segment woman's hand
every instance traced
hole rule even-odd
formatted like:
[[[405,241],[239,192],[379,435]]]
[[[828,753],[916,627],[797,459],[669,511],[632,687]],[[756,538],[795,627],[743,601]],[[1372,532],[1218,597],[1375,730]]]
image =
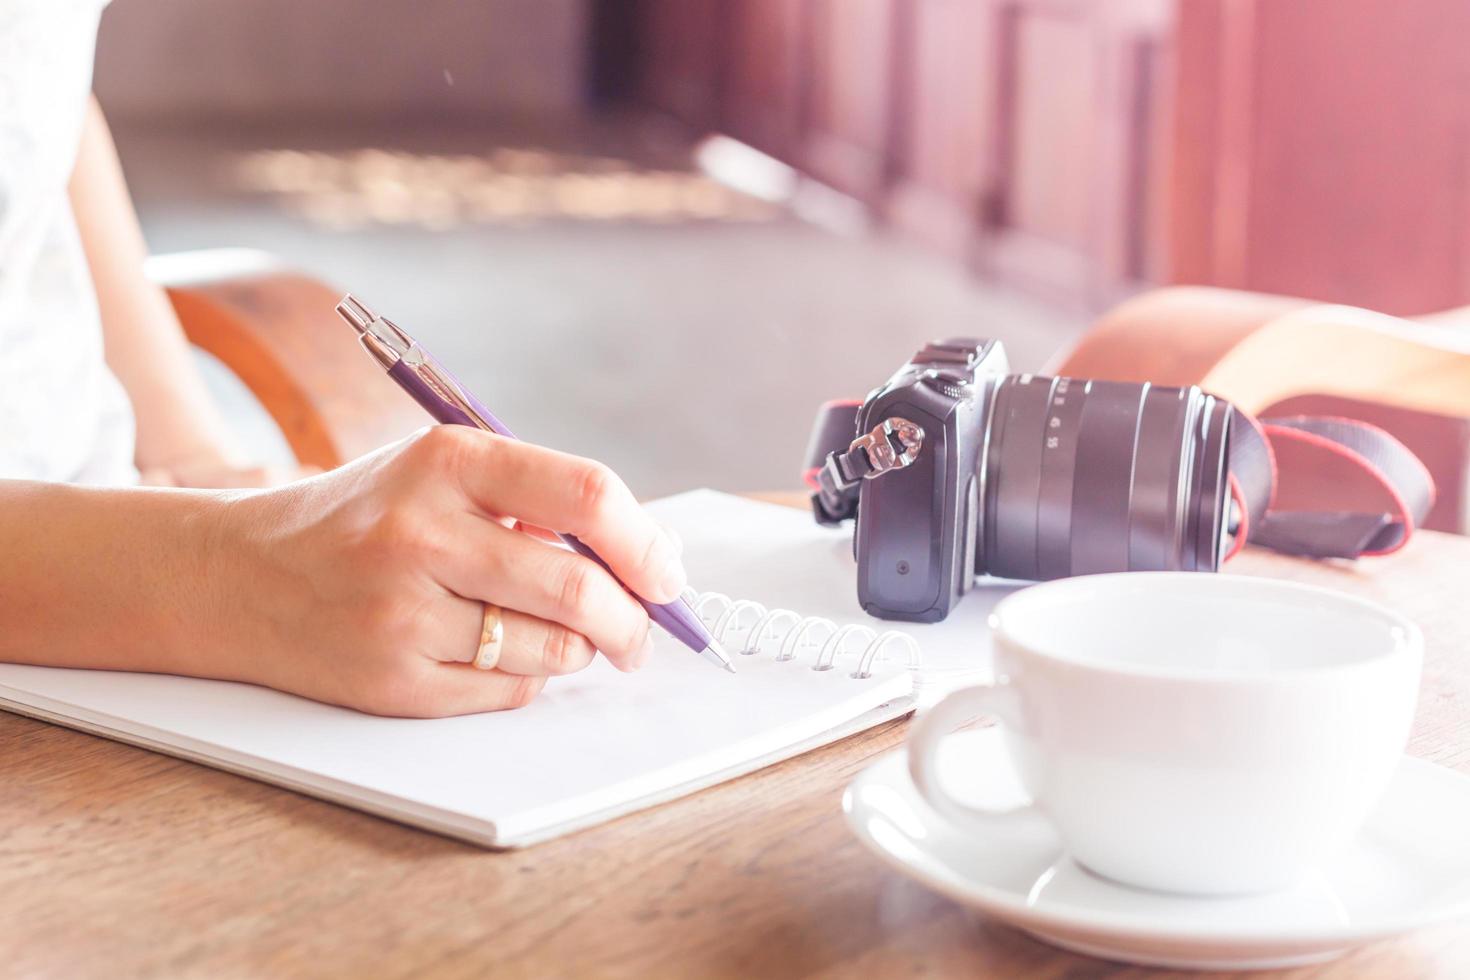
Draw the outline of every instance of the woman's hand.
[[[463,427],[439,425],[317,478],[232,499],[218,509],[214,545],[221,567],[210,577],[230,592],[219,598],[231,624],[216,676],[231,676],[377,714],[439,716],[522,706],[538,694],[548,677],[587,667],[599,649],[619,670],[634,671],[649,659],[651,625],[642,607],[598,564],[543,540],[544,528],[575,534],[596,551],[636,593],[657,602],[672,601],[686,583],[676,544],[641,509],[626,486],[605,465]],[[504,640],[496,668],[484,671],[469,664],[478,648],[484,601],[503,607]]]

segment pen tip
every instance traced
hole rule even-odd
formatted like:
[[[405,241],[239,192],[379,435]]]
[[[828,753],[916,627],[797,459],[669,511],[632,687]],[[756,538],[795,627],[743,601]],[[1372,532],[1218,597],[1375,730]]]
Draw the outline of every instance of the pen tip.
[[[703,657],[713,665],[721,668],[731,673],[737,673],[730,658],[725,652],[719,643],[711,639],[701,653]]]

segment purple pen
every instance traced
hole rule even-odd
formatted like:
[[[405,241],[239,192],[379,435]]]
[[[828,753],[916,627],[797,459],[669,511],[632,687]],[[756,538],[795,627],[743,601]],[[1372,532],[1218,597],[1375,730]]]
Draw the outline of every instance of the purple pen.
[[[383,366],[390,377],[440,423],[473,426],[514,440],[514,434],[423,348],[397,325],[378,316],[352,295],[348,295],[336,306],[337,313],[355,329],[363,348]],[[686,600],[682,598],[660,605],[635,596],[646,610],[651,620],[712,663],[734,674],[734,665]],[[594,561],[611,573],[611,569],[594,551],[571,534],[559,534],[560,539],[578,553]]]

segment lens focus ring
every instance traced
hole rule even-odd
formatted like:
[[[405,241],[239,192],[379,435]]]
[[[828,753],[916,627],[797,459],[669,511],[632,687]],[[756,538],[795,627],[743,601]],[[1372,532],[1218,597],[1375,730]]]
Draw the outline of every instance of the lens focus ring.
[[[1046,579],[1106,571],[1216,568],[1226,503],[1228,407],[1195,388],[1176,388],[1127,383],[1012,376],[998,386],[990,414],[984,478],[983,533],[977,571],[1008,578]]]

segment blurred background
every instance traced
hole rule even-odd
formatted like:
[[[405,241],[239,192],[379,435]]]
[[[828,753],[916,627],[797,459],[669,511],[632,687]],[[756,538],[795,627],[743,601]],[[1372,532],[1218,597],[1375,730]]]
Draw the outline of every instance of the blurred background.
[[[115,0],[104,17],[95,79],[155,252],[222,246],[261,248],[362,298],[416,333],[523,436],[607,460],[645,497],[703,484],[732,490],[794,486],[813,409],[828,397],[863,395],[929,337],[964,334],[1001,337],[1016,369],[1038,370],[1107,306],[1150,284],[1188,281],[1286,293],[1409,314],[1470,302],[1470,4],[1446,0],[568,0]]]

